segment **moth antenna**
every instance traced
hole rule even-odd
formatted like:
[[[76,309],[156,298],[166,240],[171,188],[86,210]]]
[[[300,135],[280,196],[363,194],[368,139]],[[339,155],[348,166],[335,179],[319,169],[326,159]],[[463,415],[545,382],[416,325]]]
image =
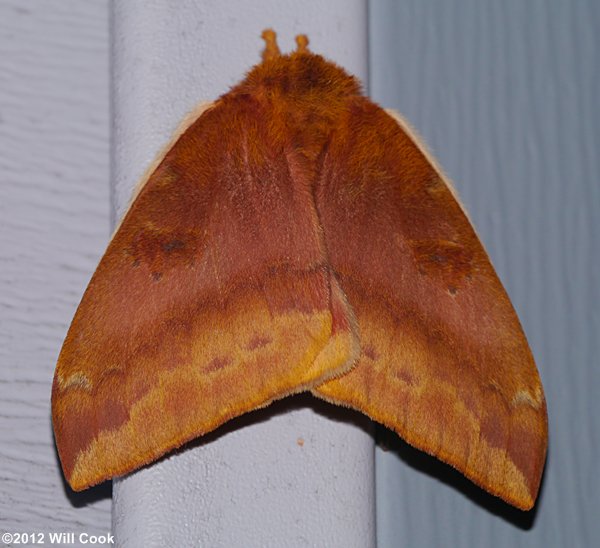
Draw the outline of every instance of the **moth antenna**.
[[[265,42],[265,48],[262,53],[262,62],[277,58],[281,55],[280,50],[277,44],[276,35],[275,31],[271,29],[265,29],[261,36]]]
[[[297,45],[297,50],[295,50],[299,53],[309,53],[308,47],[309,41],[308,37],[304,34],[301,34],[296,36],[295,40]]]

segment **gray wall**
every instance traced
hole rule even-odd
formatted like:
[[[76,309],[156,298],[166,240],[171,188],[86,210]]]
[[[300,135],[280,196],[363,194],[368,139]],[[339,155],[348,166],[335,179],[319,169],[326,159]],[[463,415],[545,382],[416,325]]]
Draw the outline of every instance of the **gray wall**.
[[[523,515],[479,491],[453,471],[402,444],[395,435],[380,431],[377,461],[379,546],[587,546],[600,539],[599,508],[600,421],[595,396],[600,387],[600,281],[596,269],[600,222],[600,118],[595,108],[600,92],[599,52],[600,9],[594,1],[373,0],[371,7],[371,93],[381,104],[399,109],[421,133],[456,184],[520,316],[538,364],[547,394],[551,436],[548,462],[539,505],[533,513]],[[109,236],[109,40],[107,0],[0,0],[0,530],[101,532],[110,528],[110,490],[106,486],[78,495],[66,490],[57,466],[49,418],[49,393],[54,364],[72,314]]]
[[[371,94],[382,104],[398,109],[414,124],[455,183],[523,323],[545,386],[549,413],[550,447],[539,505],[531,515],[522,515],[479,491],[452,470],[416,452],[384,432],[379,439],[389,450],[377,452],[378,534],[379,546],[590,546],[600,541],[600,428],[598,398],[600,387],[600,279],[597,272],[600,235],[600,117],[598,107],[600,92],[600,3],[590,1],[372,0],[370,17]]]
[[[27,532],[69,531],[96,533],[110,530],[110,484],[78,495],[67,489],[56,461],[49,411],[50,388],[57,355],[74,311],[109,237],[109,43],[107,0],[0,0],[0,531]]]

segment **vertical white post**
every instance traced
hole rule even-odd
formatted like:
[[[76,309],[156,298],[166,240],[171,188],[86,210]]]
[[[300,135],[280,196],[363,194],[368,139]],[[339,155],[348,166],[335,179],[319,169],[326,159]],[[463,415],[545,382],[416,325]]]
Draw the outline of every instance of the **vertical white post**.
[[[144,469],[114,482],[113,527],[118,546],[225,546],[335,546],[368,548],[375,545],[374,512],[374,449],[368,421],[346,409],[338,409],[305,396],[283,400],[266,409],[241,417],[186,449]],[[115,219],[121,217],[134,185],[186,113],[201,101],[215,99],[243,77],[244,73],[260,59],[262,29],[272,27],[278,32],[281,51],[292,50],[295,34],[308,33],[312,50],[337,62],[367,83],[367,0],[302,0],[224,1],[115,0],[113,4],[113,190]]]

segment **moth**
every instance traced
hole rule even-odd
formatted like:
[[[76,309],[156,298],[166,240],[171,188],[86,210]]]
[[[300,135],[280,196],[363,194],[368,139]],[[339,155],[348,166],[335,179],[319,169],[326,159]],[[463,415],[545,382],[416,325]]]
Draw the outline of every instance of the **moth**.
[[[333,63],[309,51],[307,36],[297,36],[297,50],[282,56],[273,31],[267,29],[262,60],[229,92],[199,111],[178,131],[172,144],[140,184],[84,294],[60,352],[52,389],[52,411],[55,437],[64,473],[73,489],[80,490],[114,476],[130,472],[239,415],[296,392],[307,391],[330,402],[354,408],[397,432],[410,444],[450,464],[480,486],[518,508],[531,509],[537,496],[547,448],[547,416],[543,389],[529,346],[513,307],[448,179],[405,121],[364,97],[358,80]]]

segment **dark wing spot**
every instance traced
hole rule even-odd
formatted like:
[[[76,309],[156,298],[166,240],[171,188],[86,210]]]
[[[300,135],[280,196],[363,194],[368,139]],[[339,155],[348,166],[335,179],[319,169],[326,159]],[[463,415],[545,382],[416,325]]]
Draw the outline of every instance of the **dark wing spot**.
[[[265,346],[273,342],[272,338],[262,335],[255,335],[246,346],[246,349],[251,351]]]
[[[224,368],[232,364],[233,362],[231,358],[227,357],[216,357],[207,364],[202,370],[209,372],[214,372]]]
[[[394,376],[398,379],[404,383],[409,385],[410,386],[416,385],[417,383],[412,375],[406,371],[400,368],[398,368],[394,370]]]
[[[162,244],[162,250],[168,253],[178,249],[182,249],[185,245],[183,241],[175,239],[168,242]]]
[[[447,279],[448,284],[456,289],[460,281],[464,278],[470,276],[473,268],[472,263],[473,258],[471,252],[460,244],[447,240],[412,240],[410,242],[418,271],[423,274],[440,276]]]
[[[379,357],[379,355],[375,349],[370,345],[368,345],[364,347],[363,352],[364,356],[369,359],[373,361],[376,361]]]

